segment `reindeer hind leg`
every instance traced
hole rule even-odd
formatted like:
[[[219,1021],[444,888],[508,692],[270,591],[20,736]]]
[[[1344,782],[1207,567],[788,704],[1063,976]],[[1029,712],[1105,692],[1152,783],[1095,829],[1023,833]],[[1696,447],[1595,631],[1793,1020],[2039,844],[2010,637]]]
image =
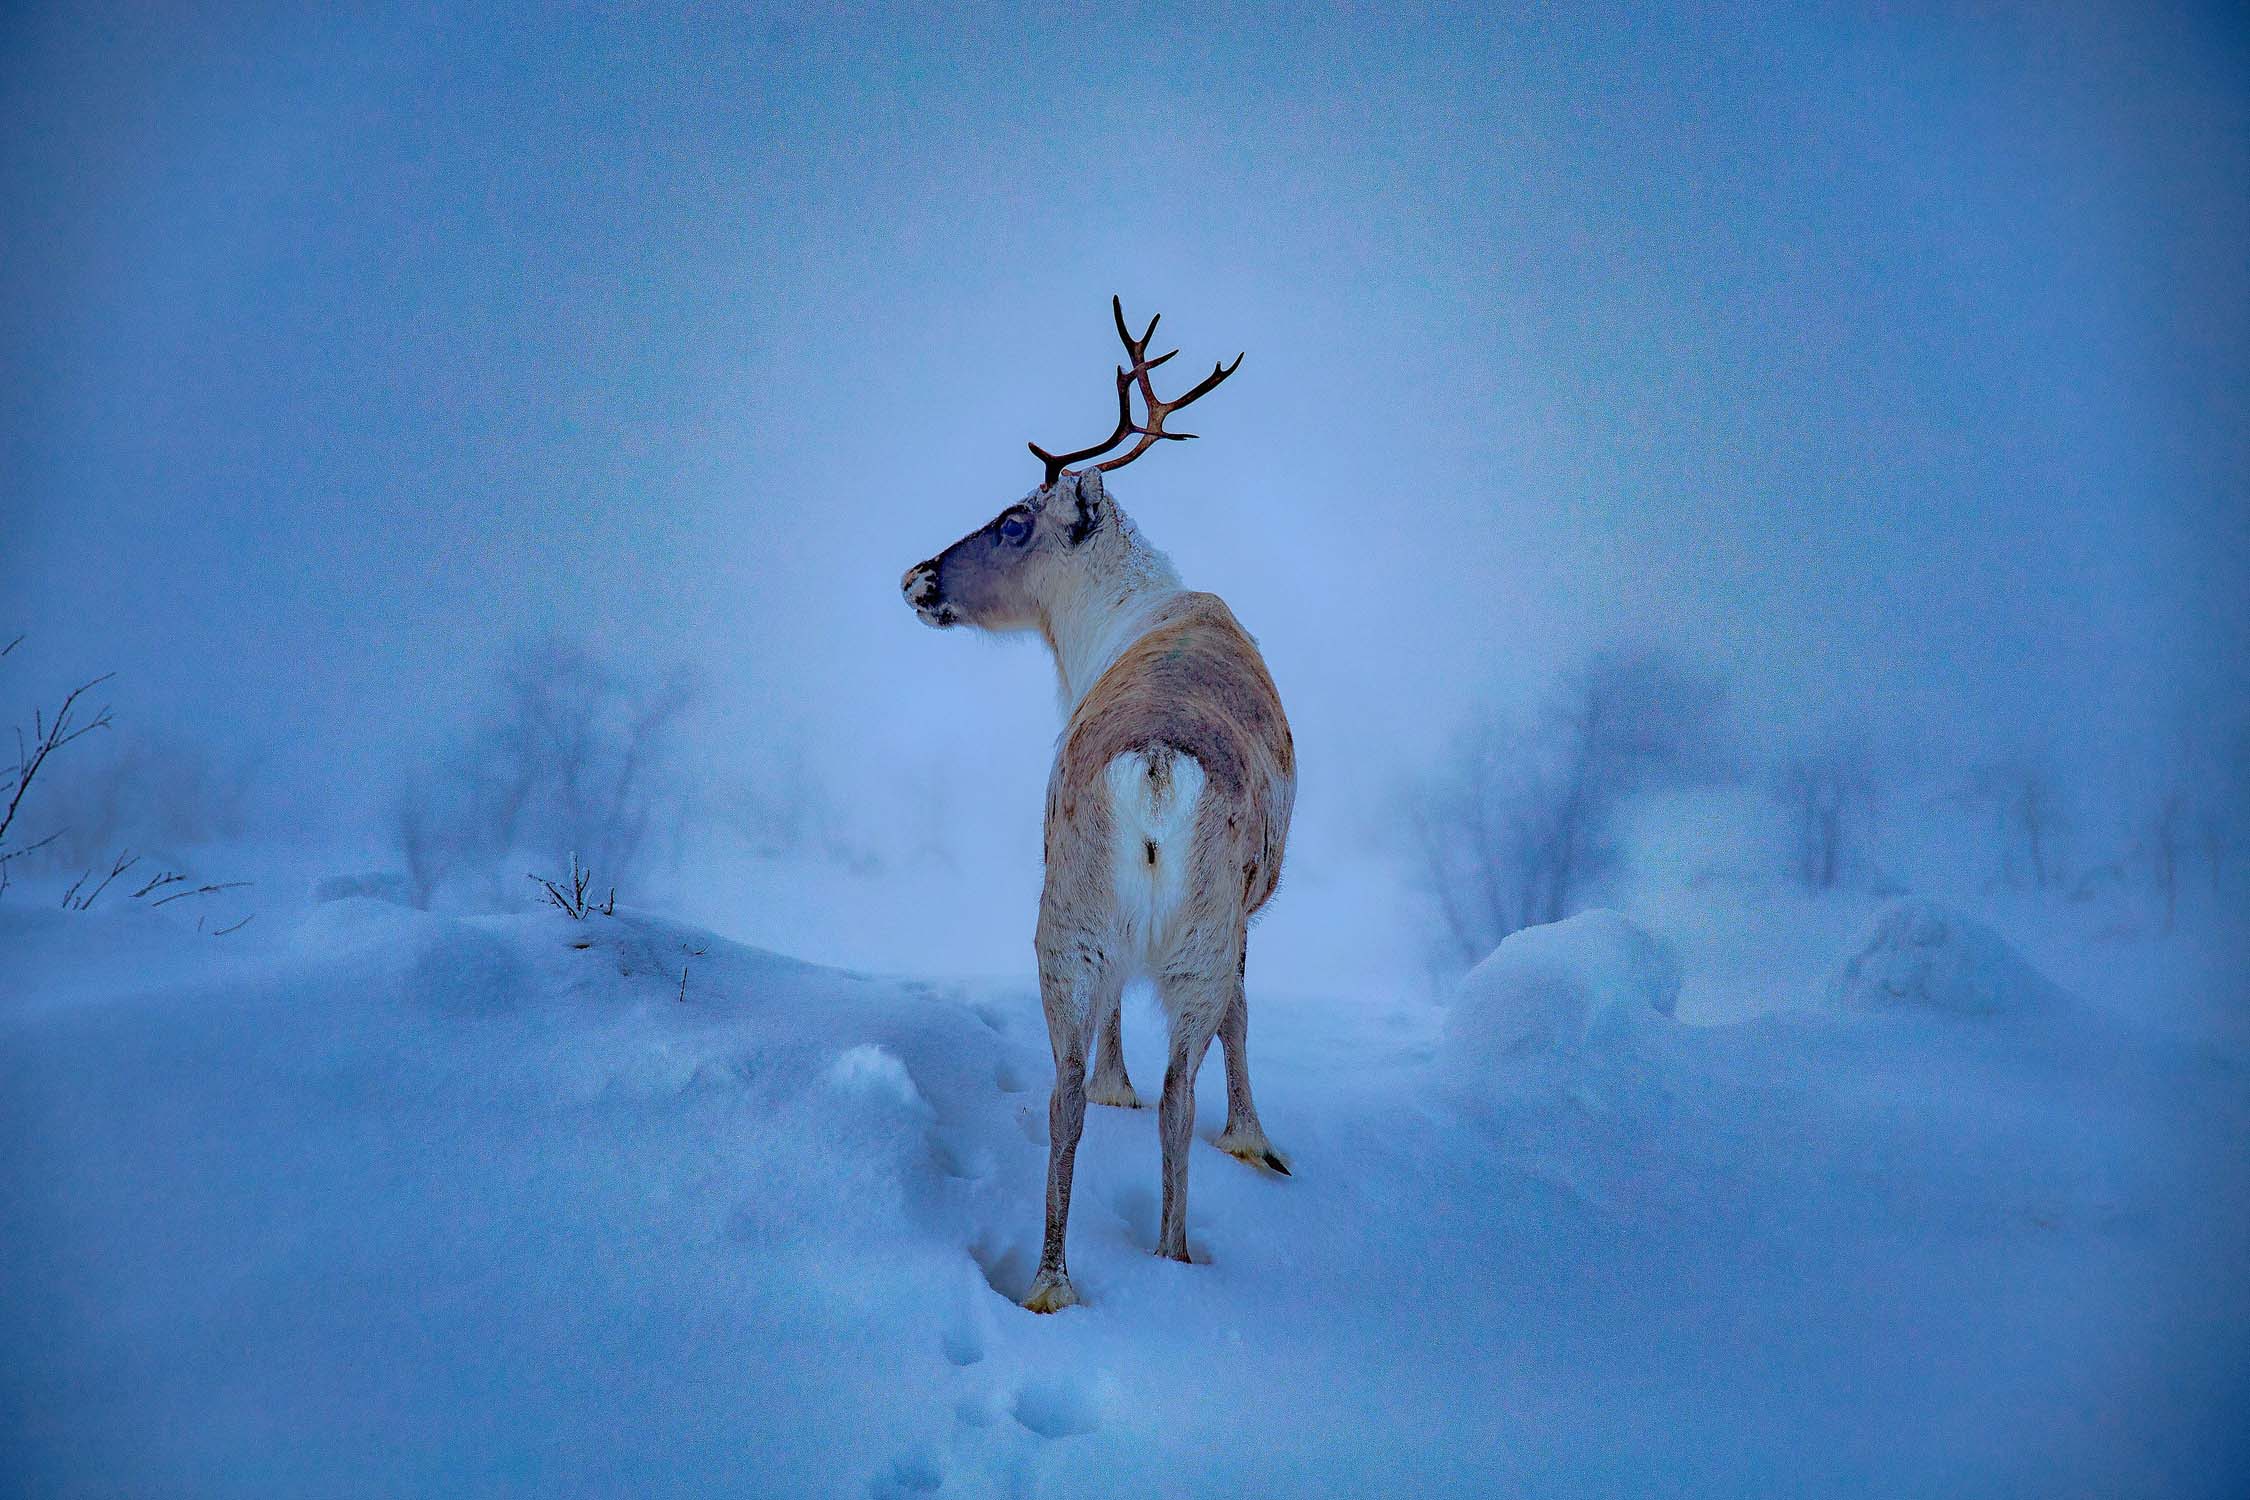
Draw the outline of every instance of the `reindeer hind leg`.
[[[1121,987],[1112,986],[1104,996],[1097,997],[1097,1005],[1106,1005],[1106,1011],[1101,1020],[1099,1044],[1087,1096],[1092,1103],[1128,1109],[1141,1109],[1143,1105],[1128,1076],[1122,1052]]]

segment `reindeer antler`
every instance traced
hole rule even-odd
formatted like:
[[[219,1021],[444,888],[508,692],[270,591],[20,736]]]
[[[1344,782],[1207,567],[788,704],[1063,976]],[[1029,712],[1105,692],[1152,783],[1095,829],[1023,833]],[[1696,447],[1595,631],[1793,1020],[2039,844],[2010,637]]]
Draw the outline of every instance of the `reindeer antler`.
[[[1052,485],[1068,465],[1109,452],[1131,435],[1139,434],[1141,440],[1125,454],[1094,466],[1104,473],[1129,464],[1157,440],[1191,440],[1196,434],[1167,432],[1162,428],[1165,417],[1201,398],[1238,369],[1244,356],[1240,353],[1231,365],[1215,362],[1213,372],[1181,397],[1170,401],[1159,400],[1154,391],[1149,372],[1176,356],[1178,349],[1150,360],[1146,352],[1162,314],[1154,315],[1138,340],[1132,337],[1125,322],[1120,299],[1113,295],[1112,306],[1115,327],[1131,358],[1130,368],[1121,366],[1116,370],[1118,421],[1110,437],[1091,447],[1060,455],[1051,454],[1032,442],[1029,450],[1046,465],[1044,485]],[[1144,423],[1135,424],[1130,411],[1131,389],[1138,383],[1148,413]]]

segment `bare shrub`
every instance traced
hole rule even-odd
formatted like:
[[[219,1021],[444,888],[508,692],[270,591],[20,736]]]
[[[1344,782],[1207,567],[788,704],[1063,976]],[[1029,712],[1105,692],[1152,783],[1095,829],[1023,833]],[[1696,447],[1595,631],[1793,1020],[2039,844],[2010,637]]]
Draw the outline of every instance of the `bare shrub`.
[[[682,673],[656,675],[606,662],[578,644],[551,638],[519,647],[498,674],[491,695],[457,752],[403,782],[393,802],[392,827],[416,905],[428,906],[448,886],[471,899],[498,900],[502,870],[542,851],[572,849],[622,883],[639,873],[651,852],[678,838],[682,804],[678,773],[679,729],[694,695]]]
[[[1539,714],[1517,724],[1495,714],[1470,725],[1439,766],[1409,793],[1408,818],[1418,881],[1437,907],[1453,957],[1472,963],[1517,929],[1561,919],[1583,908],[1619,860],[1614,827],[1623,804],[1643,790],[1705,778],[1715,770],[1718,720],[1725,692],[1718,678],[1692,671],[1665,651],[1603,651],[1568,677]]]
[[[605,901],[597,904],[591,897],[592,873],[573,852],[570,859],[570,870],[567,887],[534,873],[527,877],[541,887],[548,902],[574,920],[583,920],[591,914],[615,915],[616,887],[610,887]]]
[[[65,830],[60,827],[29,843],[13,836],[29,790],[54,754],[88,734],[111,727],[110,710],[106,705],[88,714],[81,703],[86,693],[110,680],[108,673],[70,691],[50,716],[44,709],[35,709],[28,735],[20,724],[16,730],[17,759],[13,768],[0,774],[0,794],[6,798],[0,805],[0,892],[6,891],[10,864],[55,844]],[[25,639],[21,634],[0,645],[0,659],[12,653]]]

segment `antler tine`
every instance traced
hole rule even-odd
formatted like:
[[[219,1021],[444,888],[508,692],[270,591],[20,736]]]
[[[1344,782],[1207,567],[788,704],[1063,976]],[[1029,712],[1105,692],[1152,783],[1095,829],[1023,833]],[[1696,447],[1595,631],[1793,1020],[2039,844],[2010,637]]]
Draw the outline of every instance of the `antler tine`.
[[[1120,338],[1132,355],[1136,364],[1144,359],[1147,347],[1161,318],[1161,313],[1152,316],[1148,326],[1138,340],[1133,339],[1124,320],[1120,297],[1113,294],[1113,319]],[[1169,353],[1164,358],[1172,357]]]
[[[1098,469],[1107,472],[1129,464],[1157,440],[1192,440],[1197,434],[1168,432],[1163,429],[1164,419],[1174,412],[1194,402],[1210,392],[1238,369],[1245,356],[1240,351],[1231,365],[1215,361],[1212,373],[1181,396],[1171,401],[1157,399],[1146,371],[1160,360],[1142,367],[1137,377],[1148,412],[1147,422],[1134,428],[1142,440],[1123,455],[1097,465]]]
[[[1149,373],[1179,354],[1177,349],[1151,359],[1146,353],[1162,315],[1154,314],[1138,339],[1133,338],[1124,319],[1121,298],[1113,294],[1112,307],[1115,328],[1130,357],[1130,366],[1116,369],[1119,410],[1118,423],[1109,438],[1089,448],[1059,455],[1051,454],[1034,443],[1026,444],[1045,466],[1044,485],[1052,485],[1069,465],[1110,452],[1130,435],[1139,434],[1142,440],[1124,455],[1095,466],[1105,472],[1125,465],[1159,439],[1186,440],[1196,435],[1186,433],[1168,433],[1162,430],[1163,418],[1208,393],[1238,368],[1243,357],[1240,353],[1232,365],[1215,364],[1212,374],[1176,400],[1165,402],[1156,398]],[[1137,381],[1149,412],[1145,423],[1133,423],[1130,407],[1130,391]]]

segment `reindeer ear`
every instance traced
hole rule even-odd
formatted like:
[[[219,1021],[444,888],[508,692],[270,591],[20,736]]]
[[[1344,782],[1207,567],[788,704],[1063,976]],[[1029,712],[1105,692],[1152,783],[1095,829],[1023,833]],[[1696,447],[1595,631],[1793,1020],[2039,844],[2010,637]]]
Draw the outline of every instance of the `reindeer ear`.
[[[1074,547],[1084,542],[1100,526],[1104,491],[1100,471],[1090,468],[1073,476],[1074,484],[1069,492],[1075,508],[1075,515],[1070,518],[1065,535],[1066,543]]]

